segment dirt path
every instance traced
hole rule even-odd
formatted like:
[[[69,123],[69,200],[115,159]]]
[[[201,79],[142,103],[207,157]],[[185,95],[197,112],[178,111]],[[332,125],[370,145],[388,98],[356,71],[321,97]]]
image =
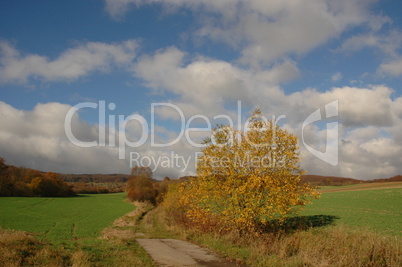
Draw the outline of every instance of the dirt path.
[[[137,208],[133,211],[114,221],[113,225],[103,230],[101,238],[111,240],[117,240],[124,241],[136,239],[136,240],[145,250],[158,266],[180,267],[184,266],[231,267],[240,266],[245,267],[245,265],[240,265],[218,257],[211,250],[183,241],[175,239],[145,239],[153,236],[145,231],[147,230],[140,226],[144,224],[143,218],[147,216],[152,207],[143,203],[135,203]],[[137,231],[141,228],[146,232],[143,233]]]
[[[137,239],[137,241],[148,253],[151,256],[158,266],[169,266],[173,267],[192,266],[207,266],[211,267],[230,266],[245,266],[243,265],[239,265],[217,257],[212,251],[184,241],[173,239]]]
[[[383,189],[387,189],[402,188],[402,182],[381,182],[379,183],[369,183],[361,184],[346,186],[341,186],[327,189],[323,189],[319,190],[320,192],[325,193],[335,192],[352,191],[372,190]]]

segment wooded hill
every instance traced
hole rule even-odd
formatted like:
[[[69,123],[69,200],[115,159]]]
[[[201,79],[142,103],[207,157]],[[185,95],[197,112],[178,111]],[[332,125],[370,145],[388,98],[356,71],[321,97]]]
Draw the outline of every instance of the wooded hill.
[[[44,173],[36,170],[23,168],[5,164],[5,160],[0,157],[0,196],[13,196],[11,197],[23,196],[32,197],[30,196],[47,197],[59,197],[74,196],[75,194],[71,186],[64,182],[59,174],[51,172]]]
[[[301,179],[302,183],[310,183],[311,185],[318,186],[336,186],[349,185],[365,183],[366,181],[350,178],[337,177],[331,176],[310,175],[303,175]]]

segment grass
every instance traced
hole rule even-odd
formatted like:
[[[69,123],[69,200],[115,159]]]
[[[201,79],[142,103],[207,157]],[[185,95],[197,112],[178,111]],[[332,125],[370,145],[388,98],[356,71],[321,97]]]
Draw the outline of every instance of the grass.
[[[329,215],[339,217],[334,223],[343,224],[357,228],[367,228],[368,230],[392,235],[402,235],[402,188],[381,189],[373,190],[360,190],[360,186],[353,186],[357,191],[343,191],[322,193],[321,199],[313,201],[313,205],[308,205],[301,215],[309,216],[318,214],[323,215]],[[346,188],[351,188],[351,185]]]
[[[245,234],[204,232],[190,227],[186,227],[173,223],[160,207],[145,215],[141,228],[147,237],[151,237],[155,235],[159,238],[176,238],[189,241],[217,252],[221,257],[230,259],[239,263],[244,263],[248,266],[316,266],[321,267],[336,266],[402,266],[402,239],[397,236],[387,236],[364,230],[354,229],[344,225],[312,228],[307,230],[300,230],[288,233],[266,233],[258,237]]]
[[[110,238],[104,237],[104,229],[113,229],[115,233],[124,228],[123,234],[134,231],[137,218],[132,218],[124,214],[134,210],[135,206],[125,201],[125,194],[119,193],[117,194],[91,195],[83,195],[79,197],[65,198],[0,198],[0,266],[19,266],[23,265],[50,266],[135,266],[154,267],[155,265],[150,257],[135,240],[133,235],[127,236],[121,234]],[[125,219],[126,224],[121,227],[115,223],[120,222]]]
[[[222,256],[245,263],[249,266],[400,266],[402,262],[401,211],[402,188],[330,192],[322,193],[322,198],[306,208],[301,217],[318,220],[318,223],[312,220],[314,227],[306,230],[276,233],[266,233],[257,238],[253,235],[224,234],[203,232],[176,224],[159,208],[150,211],[151,207],[139,205],[133,212],[133,205],[123,201],[124,194],[101,195],[73,198],[0,198],[0,224],[4,227],[30,231],[38,233],[40,240],[28,233],[0,229],[0,266],[36,265],[49,266],[155,266],[150,258],[134,239],[137,235],[147,238],[177,238],[189,241],[214,250]],[[319,223],[324,219],[335,224]],[[117,220],[116,219],[129,211],[132,211]]]
[[[116,194],[94,195],[82,195],[78,197],[64,198],[34,198],[14,197],[0,198],[0,226],[6,229],[13,229],[26,231],[40,234],[40,236],[55,242],[77,239],[98,237],[101,231],[112,223],[116,219],[133,210],[133,205],[124,201],[125,194],[120,193]]]
[[[149,212],[144,218],[142,228],[149,237],[155,235],[161,238],[168,238],[172,236],[198,244],[218,252],[221,256],[245,263],[249,266],[402,266],[402,247],[401,226],[402,188],[398,187],[386,188],[371,185],[370,189],[363,189],[357,185],[344,188],[356,188],[356,191],[342,190],[340,186],[335,188],[338,192],[327,192],[322,194],[322,198],[307,206],[305,211],[297,217],[290,218],[289,222],[293,230],[289,231],[277,231],[267,232],[257,237],[251,234],[245,234],[210,232],[201,231],[190,225],[181,225],[176,223],[169,214],[164,216],[160,207],[156,210]],[[310,227],[298,227],[305,221]]]

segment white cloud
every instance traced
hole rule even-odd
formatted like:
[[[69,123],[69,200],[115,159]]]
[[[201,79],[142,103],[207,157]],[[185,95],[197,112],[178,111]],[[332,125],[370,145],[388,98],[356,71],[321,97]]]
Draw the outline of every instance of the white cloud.
[[[73,48],[68,49],[59,55],[59,57],[53,60],[41,55],[33,54],[24,55],[10,44],[6,42],[0,42],[0,83],[8,83],[12,82],[25,83],[30,79],[39,79],[47,81],[68,80],[74,80],[87,75],[95,71],[108,72],[112,67],[130,64],[135,57],[138,46],[137,42],[133,40],[125,41],[125,42],[110,44],[95,42],[89,42]]]
[[[190,116],[199,113],[200,110],[205,110],[208,115],[218,112],[224,111],[223,103],[224,99],[242,99],[247,97],[242,82],[243,78],[241,77],[243,73],[228,63],[223,61],[204,59],[197,60],[183,67],[184,53],[174,48],[170,48],[163,51],[160,51],[151,56],[145,56],[140,58],[134,70],[136,75],[145,80],[148,86],[156,90],[165,90],[174,94],[180,98],[180,106],[183,110],[186,116]],[[208,106],[213,106],[209,111],[204,109]]]
[[[174,104],[179,105],[186,117],[196,114],[203,114],[210,117],[227,112],[226,104],[235,103],[240,99],[246,107],[255,104],[259,105],[265,102],[274,105],[281,105],[284,100],[284,94],[277,84],[286,82],[298,77],[299,71],[294,61],[288,59],[265,70],[255,71],[239,68],[228,62],[199,57],[192,60],[188,64],[184,64],[185,54],[174,47],[156,52],[150,56],[144,56],[139,59],[134,69],[135,75],[145,81],[147,86],[160,93],[166,92],[173,93],[176,97],[169,101]],[[177,112],[170,109],[160,109],[160,115],[168,118],[170,114],[177,118]]]
[[[171,103],[179,105],[183,110],[186,116],[190,116],[194,114],[203,114],[211,117],[215,114],[223,114],[226,110],[224,105],[240,100],[249,107],[258,106],[265,108],[275,115],[286,114],[293,125],[300,124],[314,110],[334,100],[339,100],[340,120],[344,126],[349,127],[373,126],[384,127],[393,125],[394,116],[392,110],[392,101],[390,97],[393,90],[385,86],[378,85],[365,88],[353,87],[337,87],[325,92],[319,92],[313,89],[307,89],[288,95],[277,85],[298,76],[298,70],[293,61],[286,61],[271,68],[263,71],[256,71],[239,68],[227,62],[202,58],[198,58],[186,65],[183,64],[185,54],[173,47],[150,56],[145,56],[138,61],[134,69],[136,75],[146,81],[146,85],[160,92],[166,91],[175,94],[177,98],[171,99]],[[341,74],[335,74],[337,79]],[[168,113],[162,112],[165,117]]]
[[[358,126],[391,126],[393,123],[393,117],[391,111],[391,105],[392,101],[390,97],[392,91],[390,88],[383,86],[371,86],[367,88],[348,87],[336,88],[328,92],[322,94],[322,102],[327,103],[338,98],[339,102],[339,107],[340,119],[343,125],[351,127]]]
[[[276,60],[289,55],[306,53],[316,47],[325,43],[332,38],[336,38],[344,31],[354,26],[369,25],[371,29],[377,30],[390,20],[386,17],[372,14],[370,10],[371,4],[376,1],[347,0],[339,1],[320,0],[310,1],[286,1],[276,0],[272,1],[252,0],[248,1],[238,0],[215,1],[209,0],[190,1],[182,0],[155,0],[151,1],[137,0],[106,0],[106,9],[114,18],[124,15],[134,4],[138,6],[153,3],[159,3],[168,8],[178,8],[183,7],[193,10],[200,19],[200,27],[196,34],[218,42],[223,42],[241,51],[240,62],[254,66],[270,64]]]
[[[34,168],[44,171],[51,171],[65,173],[130,173],[130,153],[134,152],[140,155],[140,160],[144,158],[143,163],[148,164],[150,158],[154,163],[159,161],[159,165],[153,176],[160,179],[165,176],[176,177],[195,174],[195,149],[183,138],[173,145],[168,147],[152,147],[149,136],[144,146],[136,147],[124,146],[125,152],[125,159],[119,159],[119,142],[117,137],[125,135],[132,142],[138,141],[142,133],[138,124],[134,121],[128,123],[125,129],[114,128],[116,140],[115,146],[109,146],[108,139],[108,132],[106,132],[106,145],[87,148],[80,147],[71,142],[66,135],[64,127],[66,114],[72,107],[65,104],[57,103],[37,104],[33,110],[20,110],[0,101],[0,152],[0,156],[6,159],[7,163],[30,168]],[[86,123],[80,119],[80,113],[76,112],[72,119],[72,132],[77,139],[83,142],[99,141],[99,126]],[[156,130],[156,143],[161,144],[167,143],[161,136],[166,134],[170,139],[174,139],[179,135],[157,125]],[[187,162],[190,157],[189,164],[186,169],[182,159],[175,160],[171,152],[181,157]],[[162,157],[171,159],[168,166],[161,166]],[[119,127],[116,120],[115,127]],[[151,168],[156,167],[152,164]]]
[[[138,0],[105,0],[105,4],[106,4],[105,8],[108,13],[115,19],[119,19],[123,18],[126,13],[129,9],[132,4],[135,4],[139,2]]]
[[[402,150],[402,146],[399,144],[397,144],[392,140],[388,138],[376,138],[362,144],[361,147],[371,154],[375,157],[384,158],[392,158],[399,157],[399,155],[401,155]]]
[[[378,72],[381,74],[386,74],[392,76],[398,76],[402,75],[402,58],[399,58],[399,59],[391,61],[387,63],[382,63],[379,67]]]
[[[337,51],[340,52],[353,52],[361,50],[365,48],[371,48],[381,52],[382,54],[382,62],[376,71],[378,75],[383,76],[385,75],[390,76],[400,76],[402,73],[402,59],[400,55],[399,51],[402,46],[402,32],[397,30],[392,30],[385,33],[379,32],[375,32],[365,33],[353,36],[346,40]]]
[[[341,80],[343,77],[343,75],[339,72],[337,72],[333,74],[331,78],[331,79],[333,82],[337,82]]]
[[[76,146],[67,139],[64,128],[64,124],[65,116],[71,106],[59,103],[37,104],[32,111],[19,110],[3,102],[0,102],[0,123],[2,126],[0,130],[0,145],[1,157],[4,157],[8,163],[31,168],[37,168],[44,171],[48,171],[82,173],[90,172],[94,173],[111,172],[123,172],[127,173],[129,169],[126,164],[113,159],[117,159],[117,149],[112,147],[101,147],[90,149],[86,149]],[[72,126],[76,137],[83,141],[90,141],[98,139],[98,127],[95,125],[90,125],[80,120],[78,116],[74,116]]]
[[[304,148],[303,144],[300,144],[302,157],[301,166],[310,173],[315,174],[328,175],[346,177],[361,179],[387,178],[402,173],[402,160],[399,155],[402,151],[402,143],[396,140],[391,136],[386,137],[383,132],[387,132],[386,128],[370,127],[365,127],[357,128],[350,132],[340,124],[339,135],[339,162],[337,166],[332,166],[317,158]],[[307,135],[307,144],[320,151],[325,153],[325,144],[327,136],[327,130],[316,127],[312,127],[305,132]],[[401,121],[397,123],[401,126]]]
[[[339,122],[339,139],[344,141],[340,143],[339,164],[336,168],[326,164],[312,155],[301,143],[301,150],[303,157],[302,166],[312,173],[330,175],[337,175],[365,179],[392,176],[402,171],[400,162],[395,156],[402,146],[402,136],[397,129],[402,129],[402,101],[390,98],[393,90],[388,87],[380,85],[361,87],[337,87],[324,92],[320,92],[314,89],[306,89],[286,95],[277,84],[292,78],[298,74],[297,68],[292,61],[288,61],[263,71],[255,71],[239,68],[226,62],[201,58],[192,59],[187,65],[183,64],[185,55],[174,47],[139,60],[135,68],[135,72],[140,78],[144,79],[149,86],[162,92],[167,91],[177,96],[169,101],[179,106],[187,117],[196,114],[205,115],[211,119],[216,114],[227,114],[235,120],[236,116],[227,106],[235,100],[242,100],[242,106],[247,110],[256,106],[261,107],[264,112],[278,116],[284,114],[286,127],[301,138],[301,127],[304,120],[316,109],[324,109],[325,105],[335,100],[339,101],[339,116],[334,119]],[[305,135],[307,144],[321,151],[325,151],[327,131],[323,122],[306,129]],[[175,111],[166,109],[156,113],[165,118],[177,118]],[[382,151],[375,152],[376,147],[383,145]],[[377,143],[372,140],[382,140]]]
[[[355,35],[344,41],[340,48],[337,50],[340,52],[352,52],[360,50],[366,48],[373,48],[377,49],[386,55],[394,57],[398,55],[398,50],[402,44],[402,32],[397,30],[393,30],[385,33],[379,32],[364,33],[357,35]]]
[[[402,102],[398,99],[393,100],[391,96],[392,90],[384,86],[370,86],[366,88],[348,87],[335,88],[326,92],[318,92],[314,90],[307,90],[290,95],[287,104],[290,110],[287,114],[286,121],[290,130],[301,138],[301,124],[308,115],[319,108],[323,111],[324,106],[334,100],[339,100],[339,116],[333,119],[339,122],[339,165],[334,167],[325,163],[308,152],[300,141],[302,156],[302,167],[315,174],[331,175],[363,179],[383,178],[392,176],[402,172],[402,159],[398,156],[402,150],[402,137],[400,133],[402,128]],[[324,122],[318,122],[306,129],[305,135],[307,144],[325,153],[325,146],[327,135],[327,130]]]
[[[381,86],[374,86],[367,88],[336,88],[324,93],[313,90],[307,90],[282,97],[279,93],[276,97],[282,100],[282,105],[270,105],[271,98],[252,95],[252,102],[269,103],[263,107],[263,112],[271,112],[278,115],[281,110],[288,109],[284,127],[299,136],[302,158],[302,167],[314,174],[336,175],[355,178],[368,179],[391,176],[402,172],[402,160],[399,156],[402,151],[402,137],[400,133],[402,128],[402,100],[390,98],[391,89]],[[78,147],[68,140],[64,131],[64,117],[71,106],[57,103],[38,104],[32,111],[18,110],[3,102],[0,102],[0,146],[1,156],[7,159],[9,163],[49,171],[83,173],[81,172],[104,173],[118,172],[128,173],[130,165],[130,152],[138,152],[141,158],[158,159],[171,158],[171,153],[181,156],[186,160],[190,158],[190,165],[183,172],[184,164],[156,168],[155,177],[161,178],[165,176],[178,177],[195,173],[195,153],[200,150],[189,143],[184,136],[174,145],[166,147],[152,147],[149,138],[145,144],[137,148],[125,147],[126,160],[118,160],[118,141],[115,147],[102,147],[84,148]],[[326,164],[307,151],[301,140],[301,125],[311,112],[323,106],[334,99],[339,99],[339,126],[339,165],[334,167]],[[328,134],[324,121],[307,127],[304,134],[306,144],[324,153]],[[80,120],[78,112],[73,118],[73,132],[78,139],[84,141],[97,140],[99,135],[98,125],[91,125]],[[168,130],[165,126],[170,125],[163,119],[156,124],[156,143],[163,143],[177,138],[180,134],[175,130]],[[221,108],[200,105],[190,106],[192,102],[186,102],[188,108],[200,114],[207,115],[212,112],[214,116]],[[129,124],[125,130],[128,139],[136,141],[141,134],[138,127]],[[255,76],[246,76],[242,79],[247,93],[253,91],[248,86]],[[193,142],[198,142],[209,133],[195,133],[191,135]],[[173,72],[191,73],[189,66],[180,67]],[[207,72],[201,75],[204,80],[213,79],[215,74]],[[199,79],[193,77],[186,85],[197,86]],[[235,114],[223,109],[221,114],[226,114],[235,119]],[[222,97],[221,103],[224,107],[229,101]],[[199,91],[199,97],[209,97],[203,95],[204,91]],[[177,104],[184,104],[179,97]],[[116,135],[123,134],[116,129]],[[216,93],[212,98],[221,97]],[[173,76],[174,79],[182,76]],[[330,135],[337,134],[331,131]]]
[[[350,137],[347,142],[343,142],[340,147],[340,172],[343,176],[362,179],[385,178],[398,174],[402,171],[400,166],[401,166],[402,161],[399,156],[402,150],[401,144],[396,142],[391,138],[379,137],[364,141]]]

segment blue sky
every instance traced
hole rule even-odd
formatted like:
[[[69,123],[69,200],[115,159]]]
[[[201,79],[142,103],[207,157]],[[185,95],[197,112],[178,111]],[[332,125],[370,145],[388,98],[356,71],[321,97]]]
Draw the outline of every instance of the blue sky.
[[[243,120],[249,116],[252,109],[259,107],[268,116],[286,116],[281,125],[298,136],[303,168],[312,174],[333,175],[363,179],[384,178],[402,173],[402,22],[400,14],[401,4],[396,0],[289,1],[235,0],[209,1],[164,0],[14,1],[3,0],[0,5],[0,154],[8,163],[47,171],[85,173],[128,173],[130,169],[130,152],[134,152],[144,158],[156,159],[173,154],[194,160],[195,153],[200,150],[183,138],[169,147],[154,147],[149,137],[140,147],[125,146],[125,159],[119,159],[119,146],[108,145],[85,148],[75,145],[65,134],[65,117],[70,108],[82,102],[115,104],[115,110],[106,110],[106,129],[111,124],[107,116],[114,116],[117,122],[111,126],[117,137],[124,132],[128,140],[135,141],[141,138],[141,125],[134,121],[129,122],[124,129],[117,125],[119,115],[126,117],[138,113],[150,124],[152,103],[169,103],[179,108],[187,121],[194,115],[203,115],[215,124],[213,117],[222,114],[237,118],[237,102],[241,102]],[[336,100],[340,103],[336,121],[340,124],[336,131],[338,163],[332,165],[312,153],[310,147],[325,154],[329,138],[335,138],[335,129],[327,129],[325,121],[303,128],[303,123],[310,114]],[[99,109],[82,108],[73,117],[74,135],[81,140],[99,140]],[[180,120],[171,108],[165,107],[155,110],[156,139],[166,142],[180,135]],[[194,174],[196,167],[192,164],[184,171],[179,167],[154,168],[157,179],[166,175],[174,177]],[[205,121],[199,119],[192,122],[192,127],[205,127]],[[194,140],[201,140],[207,132],[194,133]]]

